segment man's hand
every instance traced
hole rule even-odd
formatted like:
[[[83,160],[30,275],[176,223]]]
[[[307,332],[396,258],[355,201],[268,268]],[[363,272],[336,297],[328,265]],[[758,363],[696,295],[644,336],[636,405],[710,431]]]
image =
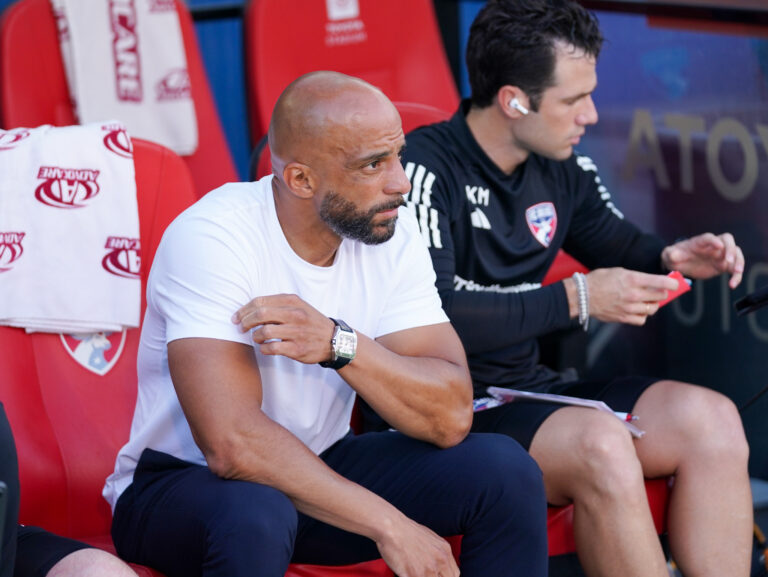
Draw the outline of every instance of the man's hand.
[[[295,295],[282,294],[257,297],[241,308],[233,315],[232,321],[240,326],[243,332],[254,328],[252,336],[254,341],[260,345],[260,351],[266,355],[281,355],[307,364],[311,364],[329,360],[331,356],[331,342],[334,326],[334,322]]]
[[[633,271],[622,268],[611,268],[607,269],[597,269],[587,274],[587,278],[590,306],[590,316],[606,322],[619,322],[634,325],[643,325],[648,317],[655,313],[659,307],[659,302],[667,297],[668,291],[676,290],[678,282],[664,275],[656,275]]]
[[[405,517],[403,522],[386,536],[376,541],[381,556],[391,570],[400,577],[458,577],[460,573],[454,558],[449,544],[444,539],[425,527]]]
[[[706,233],[676,243],[665,248],[662,252],[662,262],[668,270],[678,270],[686,276],[699,279],[706,279],[722,273],[727,273],[731,275],[729,285],[732,289],[737,287],[741,282],[744,270],[744,257],[741,249],[737,246],[733,237],[729,232],[717,236],[711,233]]]

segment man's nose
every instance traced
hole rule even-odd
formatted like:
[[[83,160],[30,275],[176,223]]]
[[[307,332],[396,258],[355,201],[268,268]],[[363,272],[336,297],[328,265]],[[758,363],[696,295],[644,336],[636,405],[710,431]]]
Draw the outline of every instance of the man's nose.
[[[593,100],[591,96],[589,96],[585,99],[584,108],[577,116],[576,120],[578,124],[584,126],[597,124],[598,120],[598,114]]]
[[[411,184],[402,166],[401,162],[398,160],[392,163],[392,168],[389,172],[387,185],[385,188],[385,193],[390,194],[399,194],[404,195],[410,192]]]

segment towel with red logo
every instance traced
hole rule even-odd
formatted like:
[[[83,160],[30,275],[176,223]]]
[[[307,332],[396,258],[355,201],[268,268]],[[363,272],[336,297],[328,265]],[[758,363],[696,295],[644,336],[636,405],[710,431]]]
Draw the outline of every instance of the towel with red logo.
[[[26,328],[30,331],[77,333],[120,330],[139,325],[141,297],[139,224],[132,146],[124,125],[113,121],[103,123],[55,128],[47,125],[32,129],[0,130],[0,300],[0,324]]]
[[[181,155],[191,155],[198,147],[198,131],[179,19],[174,0],[51,0],[58,28],[62,57],[69,87],[78,120],[82,124],[116,118],[123,122],[132,135],[162,144]]]

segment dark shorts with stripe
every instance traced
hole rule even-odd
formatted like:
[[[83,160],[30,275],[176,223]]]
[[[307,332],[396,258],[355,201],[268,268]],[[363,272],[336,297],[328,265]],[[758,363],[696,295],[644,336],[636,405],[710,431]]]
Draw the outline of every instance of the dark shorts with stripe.
[[[513,437],[528,451],[535,434],[544,421],[553,413],[567,405],[536,401],[517,400],[504,405],[476,412],[474,416],[472,432],[492,432],[504,434]],[[545,392],[603,401],[614,411],[631,412],[641,394],[659,379],[655,378],[633,376],[615,378],[609,382],[581,381],[559,384],[550,388]]]
[[[45,577],[52,567],[62,559],[72,553],[82,549],[91,548],[87,544],[74,540],[56,535],[37,527],[19,525],[18,531],[16,557],[14,577]]]

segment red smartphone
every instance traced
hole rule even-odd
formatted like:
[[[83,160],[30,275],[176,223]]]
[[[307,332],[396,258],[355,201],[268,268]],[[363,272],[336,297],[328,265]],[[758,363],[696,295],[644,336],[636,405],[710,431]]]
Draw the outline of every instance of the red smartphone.
[[[659,302],[659,307],[663,306],[686,292],[691,291],[691,281],[687,279],[678,271],[672,271],[667,276],[675,279],[678,281],[678,285],[677,289],[673,291],[669,291],[667,298]]]

